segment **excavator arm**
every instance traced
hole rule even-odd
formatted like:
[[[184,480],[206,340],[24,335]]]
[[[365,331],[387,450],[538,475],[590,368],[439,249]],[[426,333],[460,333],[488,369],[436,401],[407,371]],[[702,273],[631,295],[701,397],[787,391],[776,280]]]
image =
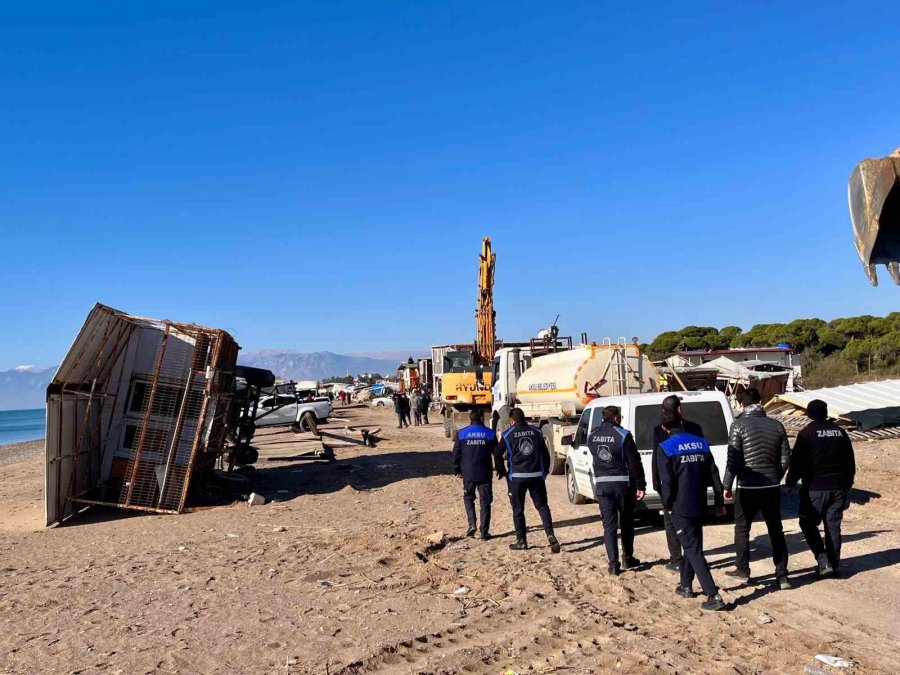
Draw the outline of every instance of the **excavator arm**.
[[[877,286],[876,264],[885,264],[894,283],[900,285],[900,148],[888,156],[880,159],[865,159],[856,166],[850,177],[848,191],[849,208],[855,235],[855,244],[865,272],[873,286]]]
[[[476,362],[482,364],[488,364],[492,362],[496,348],[496,316],[493,301],[494,274],[496,257],[493,253],[489,236],[485,237],[479,259],[479,275],[478,298],[476,312],[476,331],[475,350]]]

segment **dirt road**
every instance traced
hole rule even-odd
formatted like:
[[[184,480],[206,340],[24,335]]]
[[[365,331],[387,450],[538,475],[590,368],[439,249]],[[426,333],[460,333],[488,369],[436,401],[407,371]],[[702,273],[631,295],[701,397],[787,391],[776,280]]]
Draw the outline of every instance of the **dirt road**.
[[[897,672],[900,668],[900,610],[897,605],[900,561],[897,441],[857,444],[859,472],[854,503],[845,518],[846,579],[814,581],[813,560],[797,527],[794,499],[786,498],[785,526],[792,555],[791,568],[797,589],[776,592],[762,523],[757,523],[752,586],[735,589],[722,572],[733,562],[730,524],[707,527],[706,539],[714,574],[733,610],[710,614],[672,593],[677,579],[661,565],[666,546],[661,528],[645,525],[638,530],[636,553],[647,564],[616,579],[606,575],[597,505],[570,506],[561,477],[550,477],[550,502],[564,551],[552,556],[541,531],[530,534],[532,550],[512,553],[511,513],[503,488],[495,486],[493,541],[466,540],[460,483],[449,472],[449,447],[439,425],[396,431],[388,411],[354,408],[340,413],[355,423],[373,423],[385,427],[376,450],[346,442],[337,423],[324,427],[337,458],[332,462],[290,459],[300,448],[290,431],[259,436],[258,491],[275,502],[250,509],[244,504],[174,516],[149,516],[97,511],[61,528],[42,529],[42,460],[37,457],[0,467],[0,623],[0,672],[9,673],[483,673],[620,672],[707,673],[801,672],[817,652],[836,654],[860,663],[853,672]],[[538,524],[537,514],[528,506],[529,524]],[[761,626],[762,613],[773,620]]]

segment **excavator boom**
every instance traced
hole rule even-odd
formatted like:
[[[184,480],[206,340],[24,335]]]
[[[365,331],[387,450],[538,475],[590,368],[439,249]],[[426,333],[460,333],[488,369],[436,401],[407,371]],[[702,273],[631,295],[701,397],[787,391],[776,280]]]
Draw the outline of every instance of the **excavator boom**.
[[[876,264],[885,264],[894,283],[900,285],[900,148],[888,156],[880,159],[865,159],[856,166],[850,177],[848,191],[850,213],[855,235],[856,247],[866,274],[873,286],[877,286]]]
[[[476,328],[475,355],[478,363],[487,364],[492,362],[496,348],[496,315],[493,303],[494,274],[496,257],[493,253],[489,237],[485,237],[479,259],[479,276],[478,299],[476,313]]]

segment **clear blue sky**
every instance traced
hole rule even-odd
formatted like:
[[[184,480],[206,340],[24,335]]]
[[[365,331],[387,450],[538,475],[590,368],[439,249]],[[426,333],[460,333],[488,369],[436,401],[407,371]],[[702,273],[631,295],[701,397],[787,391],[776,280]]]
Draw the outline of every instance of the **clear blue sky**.
[[[900,3],[723,3],[548,3],[222,2],[203,3],[22,3],[6,6],[0,35],[1,147],[0,370],[27,363],[49,366],[60,360],[94,301],[127,311],[229,328],[244,348],[283,347],[344,352],[423,348],[435,342],[472,339],[477,255],[482,235],[492,235],[498,257],[496,300],[500,336],[521,340],[560,315],[564,333],[642,337],[689,324],[722,325],[896,311],[900,292],[882,271],[882,287],[871,289],[854,254],[845,183],[857,160],[886,154],[900,144],[899,49]]]

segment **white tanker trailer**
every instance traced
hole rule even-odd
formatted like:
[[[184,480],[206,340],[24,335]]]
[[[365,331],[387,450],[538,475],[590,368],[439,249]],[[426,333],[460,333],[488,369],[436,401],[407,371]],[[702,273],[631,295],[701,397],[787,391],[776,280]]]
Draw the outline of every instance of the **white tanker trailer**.
[[[527,347],[502,348],[496,353],[493,366],[493,419],[499,433],[509,427],[509,411],[514,407],[521,408],[531,423],[541,429],[552,459],[551,473],[562,474],[565,467],[566,449],[561,443],[561,437],[574,432],[580,415],[588,403],[600,397],[659,391],[659,375],[652,363],[642,354],[636,344],[627,344],[624,338],[613,344],[608,338],[601,345],[585,344],[535,357]]]

